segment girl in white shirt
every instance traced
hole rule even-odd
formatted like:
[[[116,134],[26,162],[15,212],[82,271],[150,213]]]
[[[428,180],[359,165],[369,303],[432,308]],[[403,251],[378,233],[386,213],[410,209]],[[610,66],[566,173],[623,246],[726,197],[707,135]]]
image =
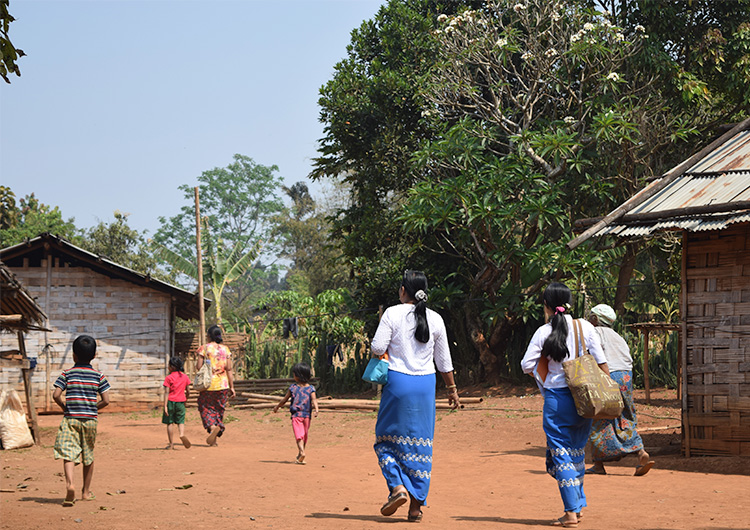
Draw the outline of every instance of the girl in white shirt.
[[[563,283],[551,283],[545,290],[543,296],[546,324],[538,328],[531,340],[521,364],[524,373],[533,373],[544,395],[543,426],[547,441],[546,463],[548,473],[557,480],[565,511],[564,515],[555,521],[553,525],[567,527],[577,527],[581,509],[587,504],[583,488],[583,480],[585,472],[585,448],[592,421],[578,416],[572,395],[565,381],[562,363],[576,357],[572,317],[566,314],[570,307],[572,293]],[[603,371],[609,373],[599,340],[593,326],[586,321],[580,319],[585,344]]]
[[[387,352],[389,364],[388,381],[383,390],[376,425],[376,442],[374,446],[378,461],[390,492],[387,502],[381,508],[381,515],[390,516],[402,505],[410,500],[408,520],[412,522],[420,521],[422,517],[421,506],[425,503],[429,488],[432,464],[432,449],[435,421],[435,405],[436,365],[446,385],[449,403],[455,408],[460,404],[453,373],[453,367],[444,323],[440,315],[426,307],[427,295],[427,279],[421,271],[406,271],[399,289],[400,304],[388,308],[384,313],[371,344],[373,355],[382,356]]]

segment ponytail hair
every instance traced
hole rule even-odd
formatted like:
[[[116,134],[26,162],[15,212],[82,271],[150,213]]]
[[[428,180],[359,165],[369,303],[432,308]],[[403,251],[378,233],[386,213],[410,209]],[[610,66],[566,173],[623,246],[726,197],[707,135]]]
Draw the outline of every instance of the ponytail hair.
[[[429,327],[426,314],[427,288],[427,280],[425,275],[422,271],[408,270],[403,275],[402,286],[409,298],[415,301],[415,305],[414,314],[416,319],[415,338],[422,343],[428,343],[430,336]]]
[[[567,345],[568,327],[564,314],[570,307],[571,298],[571,293],[568,287],[562,283],[554,282],[549,285],[545,290],[543,294],[544,305],[553,311],[554,313],[550,321],[552,332],[545,341],[542,348],[542,354],[557,362],[562,362],[567,356],[569,352]]]

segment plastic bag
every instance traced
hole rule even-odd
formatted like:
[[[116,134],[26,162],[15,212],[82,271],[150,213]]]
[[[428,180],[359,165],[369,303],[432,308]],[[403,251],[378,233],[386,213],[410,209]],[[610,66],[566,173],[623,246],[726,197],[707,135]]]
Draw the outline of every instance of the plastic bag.
[[[15,449],[27,447],[34,445],[34,441],[27,423],[23,405],[19,396],[15,390],[0,392],[0,436],[4,449]]]

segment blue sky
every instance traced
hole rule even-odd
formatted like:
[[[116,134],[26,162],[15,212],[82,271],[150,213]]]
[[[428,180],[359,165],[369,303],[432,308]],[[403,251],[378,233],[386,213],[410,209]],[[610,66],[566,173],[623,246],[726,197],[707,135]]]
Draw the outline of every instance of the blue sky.
[[[159,227],[158,216],[174,216],[186,202],[177,187],[182,184],[195,185],[201,172],[230,164],[234,153],[246,154],[262,165],[278,165],[280,175],[288,185],[306,178],[323,131],[318,106],[319,88],[332,77],[335,64],[345,57],[351,31],[375,15],[385,0],[209,0],[108,0],[70,1],[10,0],[10,13],[17,19],[10,26],[11,41],[28,55],[19,61],[22,77],[12,77],[10,86],[0,80],[0,184],[10,187],[18,199],[34,192],[43,203],[60,207],[64,218],[74,217],[79,229],[112,220],[115,209],[129,213],[129,226],[152,233]],[[310,184],[314,195],[322,193],[322,187]]]

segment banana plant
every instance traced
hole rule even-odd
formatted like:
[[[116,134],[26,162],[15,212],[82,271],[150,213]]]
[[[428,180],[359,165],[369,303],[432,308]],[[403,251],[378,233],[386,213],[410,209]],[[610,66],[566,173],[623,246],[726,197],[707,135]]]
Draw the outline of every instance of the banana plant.
[[[241,277],[246,271],[250,269],[260,253],[262,243],[259,239],[249,250],[241,251],[237,245],[228,251],[224,248],[221,240],[215,242],[211,236],[207,224],[203,218],[203,233],[205,244],[202,249],[203,257],[203,276],[204,286],[212,292],[217,322],[222,323],[222,297],[224,290],[228,285]],[[198,269],[197,264],[168,248],[151,240],[157,258],[165,262],[180,272],[194,279],[198,280]]]

